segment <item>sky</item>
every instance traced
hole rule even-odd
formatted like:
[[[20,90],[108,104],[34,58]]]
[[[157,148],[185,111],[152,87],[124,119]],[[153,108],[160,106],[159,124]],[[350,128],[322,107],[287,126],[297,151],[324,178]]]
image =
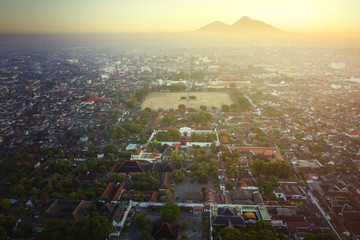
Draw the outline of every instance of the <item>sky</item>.
[[[0,0],[0,33],[107,33],[130,32],[176,32],[193,31],[216,20],[231,24],[244,16],[263,21],[283,30],[294,32],[333,36],[353,36],[360,37],[360,0],[232,0]]]

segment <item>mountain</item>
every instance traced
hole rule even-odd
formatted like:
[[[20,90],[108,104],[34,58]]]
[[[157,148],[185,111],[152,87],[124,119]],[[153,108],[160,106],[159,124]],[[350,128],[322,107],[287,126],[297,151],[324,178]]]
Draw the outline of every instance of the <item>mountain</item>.
[[[255,35],[275,35],[288,33],[261,21],[252,19],[246,16],[244,16],[234,23],[230,25],[224,23],[219,21],[216,21],[205,26],[197,30],[197,32],[210,33],[222,33],[232,34]]]
[[[210,32],[220,32],[227,31],[231,28],[230,27],[229,25],[224,23],[220,21],[215,21],[211,23],[197,30],[197,31]]]

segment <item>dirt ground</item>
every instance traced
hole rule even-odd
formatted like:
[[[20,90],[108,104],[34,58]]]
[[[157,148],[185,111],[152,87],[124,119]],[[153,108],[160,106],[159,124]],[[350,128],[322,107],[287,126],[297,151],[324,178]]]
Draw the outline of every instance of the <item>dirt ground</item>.
[[[167,92],[163,93],[151,93],[145,100],[141,106],[142,109],[148,107],[154,110],[161,108],[164,109],[177,109],[179,104],[186,104],[186,99],[181,99],[182,96],[186,97],[188,93],[184,92],[180,92],[172,93]],[[192,108],[199,109],[200,105],[204,105],[208,107],[208,109],[214,106],[219,109],[223,104],[230,105],[233,103],[228,94],[223,92],[192,92],[189,96],[197,96],[194,100],[190,99],[189,103],[189,107]]]

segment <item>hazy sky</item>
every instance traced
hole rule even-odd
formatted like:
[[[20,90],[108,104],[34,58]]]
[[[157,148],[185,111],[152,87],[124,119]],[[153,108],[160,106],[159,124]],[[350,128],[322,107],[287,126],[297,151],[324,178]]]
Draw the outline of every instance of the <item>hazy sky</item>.
[[[0,32],[23,33],[70,33],[137,32],[166,32],[193,31],[213,21],[218,20],[231,24],[244,16],[263,21],[284,30],[303,33],[336,34],[348,35],[355,34],[360,37],[360,0],[232,0],[0,0]]]

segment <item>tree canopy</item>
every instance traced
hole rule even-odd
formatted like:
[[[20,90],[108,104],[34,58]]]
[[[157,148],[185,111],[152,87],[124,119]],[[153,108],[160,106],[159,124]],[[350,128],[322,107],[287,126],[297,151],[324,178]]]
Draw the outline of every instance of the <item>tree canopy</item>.
[[[97,216],[89,218],[84,218],[78,221],[72,222],[68,222],[64,220],[56,219],[48,219],[45,224],[43,231],[37,235],[37,240],[45,240],[49,239],[58,240],[67,239],[71,240],[74,239],[78,240],[92,239],[97,240],[101,240],[108,236],[112,232],[113,228],[111,224],[107,218],[103,216]]]
[[[156,134],[154,138],[159,141],[170,141],[175,142],[180,141],[181,134],[179,130],[175,129],[170,129],[166,131],[160,131],[157,133]]]
[[[180,210],[178,206],[178,205],[173,202],[168,202],[167,204],[162,207],[160,211],[160,215],[162,219],[164,222],[168,222],[170,223],[175,221],[179,216]]]
[[[292,168],[287,162],[278,160],[273,162],[265,162],[262,160],[256,160],[249,164],[251,168],[255,177],[262,175],[270,176],[274,176],[280,178],[287,178],[291,177],[293,173],[293,169]]]

